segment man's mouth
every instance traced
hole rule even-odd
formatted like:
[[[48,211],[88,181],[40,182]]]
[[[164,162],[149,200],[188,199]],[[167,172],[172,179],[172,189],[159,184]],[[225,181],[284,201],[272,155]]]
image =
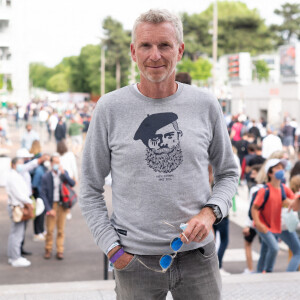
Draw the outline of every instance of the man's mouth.
[[[162,68],[165,66],[163,65],[159,66],[146,66],[149,68],[157,69]]]

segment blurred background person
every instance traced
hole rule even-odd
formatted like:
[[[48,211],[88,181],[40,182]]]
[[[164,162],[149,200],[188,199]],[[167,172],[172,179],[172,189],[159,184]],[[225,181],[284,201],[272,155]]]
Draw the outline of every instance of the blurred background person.
[[[22,138],[21,142],[21,146],[22,148],[26,148],[29,151],[31,148],[33,141],[38,140],[40,140],[38,133],[34,130],[32,129],[32,125],[28,123],[27,125],[26,123],[26,130],[23,135]]]
[[[29,153],[33,155],[32,159],[39,158],[42,156],[41,145],[39,140],[34,140],[33,142],[30,150]]]
[[[80,122],[79,117],[80,116],[76,115],[75,116],[71,118],[71,123],[68,130],[68,133],[71,139],[72,145],[72,149],[73,153],[77,156],[81,150],[82,144],[82,130],[84,126]]]
[[[31,265],[31,262],[25,258],[21,256],[21,245],[24,238],[26,226],[26,221],[14,222],[12,218],[12,212],[14,206],[19,206],[23,208],[25,203],[28,204],[32,204],[32,201],[29,196],[28,191],[28,187],[26,182],[20,172],[23,166],[23,159],[17,157],[12,159],[11,166],[11,170],[8,177],[7,182],[6,189],[8,196],[8,211],[10,216],[11,222],[11,227],[8,239],[8,247],[7,251],[8,257],[8,263],[15,267],[26,267]]]
[[[273,152],[282,150],[283,148],[281,140],[275,133],[275,130],[273,126],[269,125],[267,125],[267,136],[263,139],[262,144],[262,156],[266,159],[268,159]]]
[[[44,259],[50,259],[52,255],[53,242],[54,238],[54,229],[57,228],[56,243],[56,251],[57,249],[56,258],[60,260],[64,259],[65,219],[66,221],[67,210],[63,206],[59,204],[61,197],[61,191],[60,186],[61,182],[67,182],[71,186],[75,186],[75,181],[69,177],[68,172],[63,169],[60,163],[60,159],[59,154],[52,155],[50,160],[51,164],[51,170],[46,173],[43,177],[41,186],[40,195],[44,202],[46,211],[46,227],[47,229]]]
[[[67,138],[66,137],[67,128],[62,116],[61,115],[58,119],[58,122],[55,129],[54,134],[56,142],[57,143],[58,143],[63,140]]]

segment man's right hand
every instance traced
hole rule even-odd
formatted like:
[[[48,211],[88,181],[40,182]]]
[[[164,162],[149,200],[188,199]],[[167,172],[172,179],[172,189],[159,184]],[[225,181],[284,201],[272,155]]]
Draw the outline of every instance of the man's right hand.
[[[133,258],[133,255],[125,252],[124,254],[115,261],[114,266],[117,269],[122,269],[126,267],[130,262]],[[107,255],[109,259],[122,247],[119,246],[117,246],[111,250]]]
[[[118,258],[114,264],[114,266],[115,268],[120,270],[124,268],[130,263],[134,256],[131,254],[125,252],[119,259]]]

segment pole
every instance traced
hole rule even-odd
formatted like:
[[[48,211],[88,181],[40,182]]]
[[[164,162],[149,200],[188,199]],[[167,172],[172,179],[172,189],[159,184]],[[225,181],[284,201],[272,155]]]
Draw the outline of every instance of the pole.
[[[105,93],[105,46],[102,46],[101,51],[101,86],[100,93],[102,97]]]
[[[215,0],[214,4],[213,17],[213,92],[216,93],[216,74],[217,56],[218,38],[218,4],[217,0]]]

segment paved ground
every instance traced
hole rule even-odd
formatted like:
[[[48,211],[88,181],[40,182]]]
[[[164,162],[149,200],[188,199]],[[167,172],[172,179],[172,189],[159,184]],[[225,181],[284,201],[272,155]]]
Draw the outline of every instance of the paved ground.
[[[299,289],[300,279],[298,273],[274,273],[272,274],[257,274],[240,276],[238,275],[232,275],[223,278],[223,300],[275,300],[300,299],[300,287]],[[88,281],[42,284],[11,285],[1,286],[0,293],[0,300],[112,300],[116,299],[114,291],[115,283],[111,280],[109,281]],[[167,300],[171,300],[172,296],[168,293]],[[186,299],[190,299],[187,294]]]
[[[6,211],[6,194],[4,188],[0,186],[0,300],[33,299],[60,299],[64,300],[75,299],[115,299],[113,290],[114,286],[114,281],[103,282],[103,254],[94,243],[80,212],[78,204],[72,211],[73,217],[66,225],[66,241],[65,260],[61,261],[54,259],[46,261],[42,258],[44,247],[44,242],[33,242],[32,222],[29,222],[26,234],[26,241],[25,248],[33,252],[31,258],[32,267],[19,269],[13,268],[7,263],[6,248],[10,224]],[[295,293],[300,289],[300,273],[289,274],[283,273],[287,265],[288,253],[284,245],[279,253],[274,271],[279,273],[264,275],[240,275],[246,266],[243,248],[243,241],[241,232],[247,212],[247,191],[245,187],[239,187],[239,194],[237,198],[237,211],[230,214],[230,241],[228,249],[225,254],[223,266],[226,270],[235,275],[228,276],[223,278],[224,286],[224,299],[300,299],[300,295]],[[18,146],[20,132],[13,129],[12,134],[13,145],[8,148],[9,156],[13,157]],[[55,150],[55,145],[46,141],[47,136],[43,132],[43,150],[50,153]],[[253,247],[253,254],[257,258],[259,251],[259,244],[256,238]],[[106,187],[106,198],[109,208],[111,201],[111,189]],[[112,273],[109,278],[112,279]]]

